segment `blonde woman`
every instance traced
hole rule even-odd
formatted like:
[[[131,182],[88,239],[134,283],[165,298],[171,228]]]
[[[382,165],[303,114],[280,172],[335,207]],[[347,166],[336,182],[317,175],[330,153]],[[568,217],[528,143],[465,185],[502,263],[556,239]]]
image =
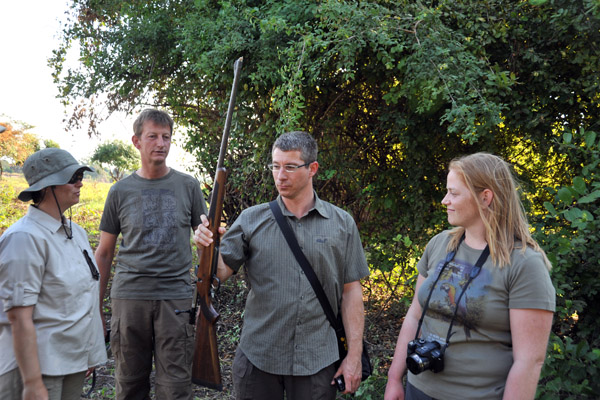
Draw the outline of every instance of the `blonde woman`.
[[[392,364],[389,370],[385,400],[400,399],[533,399],[544,360],[555,307],[555,291],[549,276],[550,264],[544,252],[532,238],[509,164],[496,155],[477,153],[451,161],[447,178],[447,193],[442,202],[447,208],[448,220],[454,229],[440,233],[429,242],[417,268],[419,273],[414,298],[401,328]],[[400,382],[408,369],[406,389]]]

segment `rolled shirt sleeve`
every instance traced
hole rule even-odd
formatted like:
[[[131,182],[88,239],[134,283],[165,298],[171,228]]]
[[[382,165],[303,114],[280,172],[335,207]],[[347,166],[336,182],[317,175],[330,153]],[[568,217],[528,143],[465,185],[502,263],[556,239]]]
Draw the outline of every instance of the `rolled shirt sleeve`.
[[[14,307],[32,306],[36,304],[42,283],[42,279],[45,271],[45,249],[41,248],[33,236],[25,232],[16,232],[5,239],[0,246],[0,261],[2,265],[0,269],[0,296],[3,300],[3,311],[7,311]]]

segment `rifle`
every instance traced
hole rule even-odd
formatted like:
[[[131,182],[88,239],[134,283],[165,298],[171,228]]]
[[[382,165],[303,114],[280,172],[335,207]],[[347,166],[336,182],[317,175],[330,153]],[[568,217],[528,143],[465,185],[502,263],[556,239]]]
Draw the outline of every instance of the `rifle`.
[[[216,276],[219,250],[219,236],[218,231],[221,221],[227,172],[223,165],[224,157],[226,152],[232,117],[243,58],[241,57],[234,63],[234,77],[215,176],[213,189],[211,193],[208,218],[209,222],[209,228],[213,234],[214,241],[211,245],[203,249],[198,248],[198,257],[199,263],[197,272],[196,293],[192,312],[190,318],[195,317],[195,329],[196,333],[192,372],[192,382],[199,385],[218,390],[222,390],[221,376],[216,334],[216,325],[219,315],[213,307],[212,298],[220,286],[220,282]]]

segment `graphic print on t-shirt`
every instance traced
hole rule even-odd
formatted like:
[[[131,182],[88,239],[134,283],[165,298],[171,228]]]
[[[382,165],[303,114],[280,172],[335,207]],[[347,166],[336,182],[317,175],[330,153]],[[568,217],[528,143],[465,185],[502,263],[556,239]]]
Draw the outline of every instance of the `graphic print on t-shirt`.
[[[142,239],[144,245],[150,245],[160,250],[166,251],[173,248],[176,238],[176,223],[175,214],[177,201],[173,191],[168,189],[144,189],[142,193],[143,230]]]
[[[468,341],[472,330],[476,330],[483,316],[485,300],[492,277],[486,269],[482,269],[478,276],[472,280],[462,297],[459,304],[457,304],[460,295],[468,281],[470,273],[474,266],[468,263],[454,258],[445,268],[433,291],[429,305],[429,309],[427,313],[430,317],[450,323],[457,307],[458,311],[454,323],[454,327],[462,327]],[[436,268],[434,276],[438,276],[444,264],[443,260]],[[431,285],[426,289],[431,291]],[[445,342],[445,337],[440,339]]]

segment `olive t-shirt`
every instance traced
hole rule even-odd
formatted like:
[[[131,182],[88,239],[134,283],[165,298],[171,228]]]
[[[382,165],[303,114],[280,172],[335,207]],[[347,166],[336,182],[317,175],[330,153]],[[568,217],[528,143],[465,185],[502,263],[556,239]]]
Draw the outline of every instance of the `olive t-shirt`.
[[[443,399],[501,399],[508,374],[513,362],[509,315],[509,309],[530,309],[555,310],[555,291],[541,254],[529,248],[523,253],[518,242],[511,256],[511,264],[502,268],[493,266],[491,256],[487,259],[480,273],[468,286],[458,305],[456,303],[473,267],[477,261],[482,251],[471,248],[462,241],[453,261],[448,264],[433,291],[422,329],[421,337],[427,340],[435,340],[442,344],[446,341],[449,325],[456,307],[458,311],[452,330],[452,336],[444,357],[444,371],[437,373],[426,371],[414,376],[409,371],[409,382],[431,397]],[[417,267],[420,274],[426,278],[418,293],[418,299],[422,309],[431,290],[432,284],[439,274],[447,254],[448,230],[435,236],[429,243]]]
[[[100,225],[100,230],[116,235],[123,234],[116,259],[116,265],[110,297],[121,299],[154,300],[191,298],[194,292],[189,273],[192,266],[192,257],[190,241],[191,229],[201,223],[200,216],[206,213],[206,205],[198,181],[191,176],[172,169],[167,175],[158,179],[145,179],[134,173],[113,185],[108,194]]]

